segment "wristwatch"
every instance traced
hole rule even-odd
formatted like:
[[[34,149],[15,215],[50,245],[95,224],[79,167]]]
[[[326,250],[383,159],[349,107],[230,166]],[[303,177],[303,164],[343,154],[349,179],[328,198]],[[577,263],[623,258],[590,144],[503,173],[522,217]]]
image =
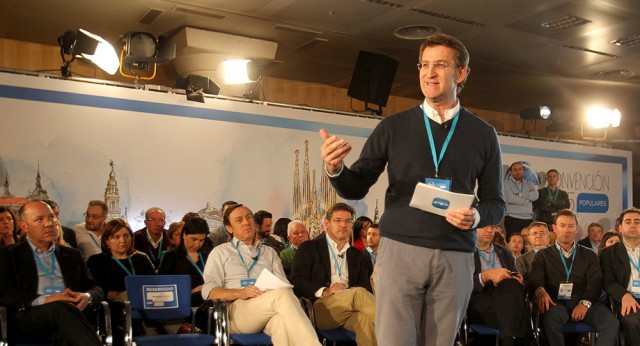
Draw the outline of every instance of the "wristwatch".
[[[580,304],[584,305],[588,310],[591,306],[592,305],[591,302],[590,302],[586,300],[582,300],[581,299]]]

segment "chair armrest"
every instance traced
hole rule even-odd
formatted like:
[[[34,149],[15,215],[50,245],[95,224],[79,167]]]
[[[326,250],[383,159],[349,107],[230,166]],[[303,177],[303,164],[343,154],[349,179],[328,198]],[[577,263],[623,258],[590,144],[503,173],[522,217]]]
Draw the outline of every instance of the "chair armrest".
[[[228,325],[229,321],[228,316],[228,307],[225,301],[221,300],[213,299],[213,311],[212,315],[215,323],[215,344],[220,345],[229,345],[230,338]]]
[[[132,346],[133,344],[132,318],[132,310],[130,301],[123,301],[124,307],[125,327],[124,325],[125,330],[124,341],[126,346]]]
[[[103,311],[102,312],[102,317],[104,324],[104,331],[98,330],[99,336],[103,340],[103,344],[107,346],[111,346],[113,343],[113,337],[112,328],[111,313],[109,305],[107,301],[101,301],[99,310]],[[99,322],[98,324],[99,328],[101,325]]]
[[[300,297],[299,300],[302,307],[305,312],[310,320],[313,327],[316,328],[315,314],[314,313],[313,304],[310,299],[309,299],[305,297]]]
[[[6,346],[8,345],[7,338],[7,312],[6,307],[2,306],[0,306],[0,346]]]

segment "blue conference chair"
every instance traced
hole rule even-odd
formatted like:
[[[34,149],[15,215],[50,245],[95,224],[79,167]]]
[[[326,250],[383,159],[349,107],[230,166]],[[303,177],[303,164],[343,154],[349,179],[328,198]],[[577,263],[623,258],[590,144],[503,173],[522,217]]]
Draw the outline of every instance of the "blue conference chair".
[[[127,334],[124,339],[128,345],[132,345],[132,319],[139,320],[169,320],[182,319],[192,316],[192,325],[194,325],[196,308],[191,308],[191,279],[189,275],[140,275],[125,277],[125,283],[130,301],[125,301],[126,327]],[[209,334],[211,324],[209,320],[207,334],[176,334],[145,336],[135,337],[135,343],[139,346],[144,346],[148,345],[159,346],[179,345],[184,346],[209,345],[214,344],[214,336]]]
[[[272,341],[270,336],[262,332],[261,333],[243,334],[234,334],[230,333],[229,326],[230,320],[228,312],[230,305],[221,300],[217,300],[214,305],[215,305],[214,317],[216,328],[216,337],[219,346],[240,345],[272,345]]]
[[[356,342],[356,335],[354,332],[347,330],[343,328],[327,329],[318,329],[316,326],[314,309],[313,308],[313,303],[308,299],[303,297],[299,299],[303,309],[306,313],[320,338],[324,346],[328,343],[332,343],[335,346],[337,342]]]

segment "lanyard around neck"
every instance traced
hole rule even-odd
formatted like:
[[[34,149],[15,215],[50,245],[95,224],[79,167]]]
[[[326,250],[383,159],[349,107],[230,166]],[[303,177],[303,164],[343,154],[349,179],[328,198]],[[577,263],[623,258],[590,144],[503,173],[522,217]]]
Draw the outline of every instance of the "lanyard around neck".
[[[572,271],[573,266],[575,257],[578,250],[577,246],[574,243],[574,248],[571,261],[571,266],[567,268],[567,263],[565,257],[562,252],[558,244],[558,248],[557,248],[564,266],[567,278],[567,282],[569,281],[570,275]]]
[[[261,250],[261,248],[258,243],[258,251],[257,255],[253,260],[252,264],[248,267],[247,266],[239,250],[239,249],[233,241],[231,243],[232,245],[236,250],[242,262],[242,263],[246,270],[248,279],[250,277],[250,273],[258,261],[260,256]]]
[[[552,196],[551,191],[551,190],[548,186],[547,188],[548,192],[548,196],[550,200],[553,196],[553,200],[551,202],[555,204],[557,197],[559,193],[559,189],[557,188],[556,187],[555,195]]]
[[[88,231],[91,239],[96,246],[101,249],[101,245],[97,240],[97,236],[94,235],[92,231]]]
[[[515,180],[511,179],[514,185],[518,191],[518,192],[522,194],[524,190],[525,180],[523,179],[522,178],[520,186]]]
[[[36,252],[34,252],[34,256],[38,265],[44,273],[46,277],[50,280],[50,281],[52,285],[55,278],[55,263],[56,259],[55,254],[55,249],[50,253],[51,268],[50,270],[47,268]]]
[[[635,269],[638,273],[639,277],[640,275],[640,256],[638,257],[638,261],[636,261],[634,262],[633,258],[627,253],[631,264]]]
[[[199,276],[203,276],[203,274],[202,270],[198,265],[191,257],[187,252],[187,254],[186,256],[189,261],[198,272],[201,275]],[[198,251],[199,262],[202,266],[203,269],[205,265],[204,262],[203,257],[200,251]]]
[[[147,237],[149,245],[149,253],[154,264],[155,265],[156,265],[162,251],[163,241],[163,235],[161,235],[161,238],[157,246],[157,251],[158,255],[157,258],[154,252],[154,248],[152,244],[152,240],[148,230],[147,231]]]
[[[339,279],[342,280],[342,269],[344,262],[344,254],[340,255],[340,262],[338,262],[337,256],[336,256],[332,246],[328,239],[327,240],[327,244],[329,248],[334,263],[334,267],[335,267],[338,274]]]
[[[456,114],[453,119],[454,119],[451,128],[448,132],[448,134],[442,146],[441,151],[439,156],[437,155],[433,136],[428,116],[427,116],[424,104],[421,106],[427,131],[430,147],[435,168],[435,176],[437,179],[438,175],[439,165],[443,158],[456,127],[458,121],[460,116],[460,109]]]
[[[128,269],[119,259],[112,255],[112,259],[126,272],[127,276],[137,275],[136,274],[135,269],[134,267],[130,256],[127,257],[131,270]]]
[[[493,251],[491,251],[492,256],[491,256],[490,260],[486,258],[483,254],[484,251],[480,250],[476,245],[476,249],[479,255],[485,262],[486,263],[490,264],[491,268],[491,269],[495,269],[495,256],[496,258],[495,248],[493,248]]]

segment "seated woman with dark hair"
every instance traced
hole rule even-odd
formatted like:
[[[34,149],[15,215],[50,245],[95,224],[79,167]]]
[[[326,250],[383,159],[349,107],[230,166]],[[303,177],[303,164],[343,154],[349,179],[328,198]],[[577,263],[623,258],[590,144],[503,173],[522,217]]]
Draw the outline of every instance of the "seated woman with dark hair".
[[[0,206],[0,246],[15,244],[19,241],[16,231],[17,220],[12,211],[8,207],[4,206]]]
[[[186,220],[182,229],[180,242],[174,250],[167,251],[158,269],[158,274],[163,275],[190,275],[192,290],[191,306],[195,307],[199,306],[203,303],[203,299],[201,295],[202,285],[204,284],[203,273],[204,267],[208,256],[212,249],[208,242],[206,242],[209,232],[209,227],[207,221],[199,217],[191,217]],[[198,318],[197,326],[201,326]]]
[[[126,220],[117,217],[107,223],[101,239],[101,246],[102,252],[88,258],[87,266],[94,278],[105,294],[105,299],[111,303],[119,303],[128,300],[125,283],[125,277],[131,275],[154,275],[155,271],[153,265],[147,255],[141,252],[137,252],[133,247],[133,232]],[[124,317],[122,313],[123,306],[119,304],[110,304],[112,311],[112,327],[114,339],[114,345],[124,345]],[[139,334],[136,330],[135,334]]]
[[[365,251],[366,238],[367,230],[373,223],[369,217],[363,216],[359,216],[353,224],[353,246],[362,251]]]

